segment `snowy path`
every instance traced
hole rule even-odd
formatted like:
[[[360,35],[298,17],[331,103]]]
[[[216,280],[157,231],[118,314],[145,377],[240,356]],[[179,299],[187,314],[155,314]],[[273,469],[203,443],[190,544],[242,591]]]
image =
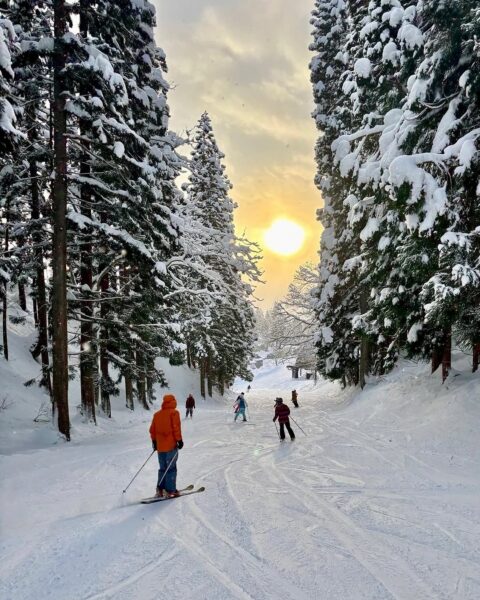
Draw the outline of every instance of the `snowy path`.
[[[185,446],[179,462],[179,486],[190,483],[205,484],[205,494],[146,507],[132,502],[153,492],[156,468],[153,458],[122,501],[121,489],[149,453],[146,423],[120,433],[40,451],[2,457],[0,596],[6,600],[71,600],[138,599],[253,600],[274,599],[378,600],[480,599],[480,478],[479,455],[461,456],[434,444],[419,445],[399,414],[366,412],[361,406],[339,406],[333,385],[329,384],[300,396],[301,407],[292,414],[309,434],[307,438],[297,429],[297,441],[280,444],[272,421],[274,391],[250,391],[251,424],[232,423],[228,407],[200,404],[193,421],[183,423]],[[414,427],[424,427],[420,419]]]

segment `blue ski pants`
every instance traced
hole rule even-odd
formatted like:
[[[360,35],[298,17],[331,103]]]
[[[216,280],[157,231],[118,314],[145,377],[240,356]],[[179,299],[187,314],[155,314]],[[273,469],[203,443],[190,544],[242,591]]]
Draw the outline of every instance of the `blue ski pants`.
[[[172,492],[176,491],[177,463],[178,451],[176,448],[167,452],[158,452],[159,467],[158,474],[157,487],[160,487],[164,489],[168,492]],[[167,468],[171,461],[171,464],[167,472]]]
[[[243,417],[243,420],[246,421],[247,419],[246,420],[245,408],[240,408],[237,412],[234,419],[235,422],[240,415],[244,416]]]

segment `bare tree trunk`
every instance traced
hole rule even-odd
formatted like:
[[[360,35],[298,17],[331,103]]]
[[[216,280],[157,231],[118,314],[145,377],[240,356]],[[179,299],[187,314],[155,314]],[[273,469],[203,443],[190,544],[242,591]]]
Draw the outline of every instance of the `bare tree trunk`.
[[[125,380],[125,393],[126,407],[133,411],[134,409],[134,398],[133,381],[132,377],[130,373],[126,373],[124,376]],[[123,287],[125,296],[129,296],[130,288],[129,284],[130,282],[130,277],[129,270],[124,264],[120,269],[120,276],[119,289],[122,289],[122,285]],[[128,352],[127,359],[129,363],[134,363],[135,358],[132,352]]]
[[[52,387],[50,374],[49,370],[50,360],[48,349],[48,307],[46,289],[44,266],[44,253],[42,247],[42,234],[39,228],[38,222],[41,217],[41,203],[37,175],[37,168],[36,161],[32,159],[29,165],[30,182],[31,204],[31,217],[33,221],[37,221],[33,237],[35,245],[35,264],[36,274],[34,282],[35,289],[34,308],[35,321],[38,331],[38,336],[36,344],[31,350],[32,356],[36,359],[41,355],[42,373],[42,378],[40,384],[48,390],[50,396],[52,397]],[[30,130],[29,139],[33,145],[35,139],[34,130]]]
[[[443,350],[442,357],[442,383],[444,383],[448,376],[450,372],[451,368],[451,348],[452,346],[451,331],[446,332]]]
[[[369,373],[370,345],[369,340],[367,335],[363,334],[361,337],[360,347],[359,368],[359,383],[362,390],[365,386],[366,382],[366,377]],[[360,294],[360,299],[359,306],[361,314],[365,314],[368,310],[368,296],[365,290],[362,290]]]
[[[434,348],[432,352],[431,359],[431,372],[432,374],[438,369],[442,362],[442,355],[441,351],[437,348]]]
[[[27,303],[26,299],[25,286],[23,282],[19,282],[18,285],[18,290],[19,304],[22,310],[25,311],[27,310]]]
[[[130,375],[125,375],[125,387],[126,403],[126,407],[133,411],[134,409],[133,386],[133,381]]]
[[[2,291],[2,316],[3,338],[3,353],[5,360],[9,361],[8,343],[7,320],[7,310],[8,306],[7,295],[7,283],[6,281],[4,287]]]
[[[155,398],[154,393],[154,380],[153,376],[154,364],[149,358],[146,361],[146,367],[147,365],[146,374],[147,396],[147,401],[152,405]]]
[[[206,366],[207,384],[207,388],[209,397],[212,397],[213,391],[213,386],[212,365],[211,357],[210,353],[209,353],[206,360]]]
[[[205,360],[203,357],[199,359],[200,375],[200,392],[202,397],[205,398],[206,394],[205,385]]]
[[[96,361],[96,351],[93,332],[93,319],[94,313],[92,289],[93,284],[92,237],[90,232],[87,228],[82,237],[82,241],[80,253],[80,276],[83,299],[81,306],[80,341],[80,369],[81,401],[83,413],[88,421],[96,422],[95,407],[94,365]],[[80,121],[80,132],[84,139],[83,145],[85,149],[80,158],[80,172],[87,177],[91,171],[88,152],[89,144],[86,140],[88,132],[84,121]],[[80,190],[80,213],[89,219],[92,215],[91,206],[92,198],[88,184],[82,183]],[[80,32],[85,41],[88,35],[88,22],[86,16],[86,11],[88,7],[86,0],[80,0]]]
[[[82,302],[81,317],[80,348],[81,346],[80,365],[81,401],[84,414],[87,420],[92,420],[96,423],[95,406],[95,373],[94,364],[96,360],[96,352],[93,333],[93,306],[91,301]],[[85,294],[86,285],[90,290],[93,284],[91,254],[87,258],[86,253],[92,246],[88,244],[84,247],[85,253],[81,251],[81,283]],[[86,300],[91,299],[91,294],[86,294]]]
[[[472,345],[473,352],[472,367],[472,372],[475,373],[478,369],[480,362],[480,343],[475,343],[475,341]]]
[[[2,291],[2,317],[3,339],[3,353],[5,360],[9,361],[8,338],[8,332],[7,328],[8,322],[8,313],[7,315],[8,307],[8,281],[5,279]],[[5,225],[4,248],[5,256],[8,256],[9,250],[9,230],[10,208],[10,202],[7,197],[5,212]]]
[[[138,375],[137,382],[137,393],[138,399],[140,403],[144,409],[149,410],[149,406],[146,397],[146,392],[145,369],[144,358],[142,350],[137,350],[136,355],[136,359]]]
[[[220,368],[220,370],[218,374],[218,388],[221,395],[223,396],[225,391],[225,377],[224,372],[222,368]]]
[[[187,340],[186,349],[186,354],[187,364],[188,368],[191,368],[192,364],[191,366],[190,346],[190,344]]]
[[[38,318],[38,307],[36,297],[32,297],[32,308],[35,328],[38,329],[39,325]],[[34,280],[32,284],[32,287],[35,291],[36,287],[36,280]]]
[[[66,63],[63,37],[67,30],[65,4],[64,0],[54,0],[54,53],[53,57],[54,75],[54,177],[52,193],[53,231],[52,264],[52,313],[53,335],[52,353],[53,359],[53,397],[58,413],[58,429],[70,441],[70,429],[68,399],[68,358],[66,276],[67,251],[66,247],[67,171],[67,145],[66,134],[67,118],[65,108],[65,87],[64,72]]]
[[[369,341],[367,336],[362,335],[360,348],[359,371],[359,383],[362,390],[366,384],[366,377],[369,371]]]
[[[91,236],[87,233],[82,245],[80,256],[81,263],[80,270],[80,277],[84,302],[81,303],[80,344],[81,351],[80,362],[81,404],[86,419],[96,422],[95,407],[95,377],[96,347],[93,329],[93,315],[94,311],[92,294],[93,278],[92,249]],[[88,217],[91,217],[90,203],[91,199],[87,189],[82,186],[81,195],[81,212]],[[83,160],[80,167],[83,174],[88,167]]]
[[[101,329],[100,358],[100,369],[102,384],[100,390],[102,411],[109,417],[111,417],[111,406],[109,389],[110,385],[109,366],[108,356],[107,352],[108,348],[108,341],[109,333],[107,325],[102,325]],[[109,275],[105,274],[102,279],[100,284],[102,301],[100,311],[102,322],[106,322],[108,315],[108,309],[107,304],[105,301],[109,287]],[[102,265],[99,269],[102,270]]]
[[[108,389],[110,380],[109,373],[109,365],[108,358],[106,352],[106,348],[102,345],[100,352],[100,370],[101,374],[102,384],[100,388],[101,406],[103,413],[110,418],[111,416],[111,408],[110,395]]]
[[[20,275],[18,282],[18,302],[21,309],[26,312],[27,310],[27,305],[25,285]],[[18,249],[25,247],[25,240],[23,236],[17,236],[17,243]]]

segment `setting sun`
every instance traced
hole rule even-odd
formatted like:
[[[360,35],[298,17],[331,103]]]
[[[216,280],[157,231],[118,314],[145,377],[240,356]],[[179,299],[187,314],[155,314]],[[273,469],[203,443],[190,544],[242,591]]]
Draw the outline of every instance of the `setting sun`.
[[[264,241],[265,245],[270,251],[283,256],[291,256],[298,252],[302,247],[305,240],[305,231],[301,226],[294,222],[284,218],[274,220],[269,229],[264,232]]]

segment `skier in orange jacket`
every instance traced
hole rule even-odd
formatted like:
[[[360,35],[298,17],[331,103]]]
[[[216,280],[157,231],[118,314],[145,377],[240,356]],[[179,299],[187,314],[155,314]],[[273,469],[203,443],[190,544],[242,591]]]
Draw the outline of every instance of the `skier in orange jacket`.
[[[175,396],[168,394],[163,397],[162,408],[154,414],[150,428],[150,433],[153,449],[158,452],[159,467],[156,494],[157,498],[166,495],[169,497],[174,497],[179,495],[176,486],[177,466],[178,450],[184,447],[181,430],[180,415],[176,408],[177,405]]]

